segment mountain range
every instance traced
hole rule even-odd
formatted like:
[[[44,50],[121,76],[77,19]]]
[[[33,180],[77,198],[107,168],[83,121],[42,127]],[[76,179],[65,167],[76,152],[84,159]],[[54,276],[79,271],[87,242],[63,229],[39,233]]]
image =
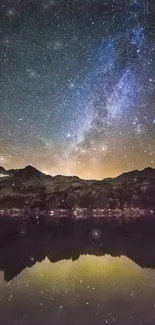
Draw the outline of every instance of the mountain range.
[[[21,169],[13,169],[7,170],[0,166],[0,208],[23,208],[27,206],[38,206],[42,209],[48,209],[59,208],[70,209],[76,206],[84,208],[100,208],[121,209],[135,207],[146,209],[155,209],[155,169],[149,167],[142,170],[136,170],[122,174],[114,178],[108,178],[101,180],[85,180],[75,176],[64,176],[60,175],[54,176],[46,175],[32,166],[29,165]]]

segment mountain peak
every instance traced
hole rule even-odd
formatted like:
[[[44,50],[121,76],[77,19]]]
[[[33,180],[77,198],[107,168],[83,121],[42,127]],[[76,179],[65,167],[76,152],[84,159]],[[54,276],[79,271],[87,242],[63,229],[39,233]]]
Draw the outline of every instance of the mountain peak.
[[[142,171],[147,172],[154,172],[155,170],[155,169],[154,169],[150,167],[147,167]]]
[[[25,170],[30,171],[28,172],[39,171],[37,172],[42,173],[40,171],[31,165],[27,165],[24,169]]]
[[[45,175],[45,174],[41,172],[34,167],[30,165],[29,165],[24,168],[15,170],[13,174],[13,176],[20,178],[30,179],[31,178],[35,179],[39,178],[43,178]]]
[[[3,172],[4,173],[5,172],[6,174],[6,169],[4,167],[0,166],[0,173]]]

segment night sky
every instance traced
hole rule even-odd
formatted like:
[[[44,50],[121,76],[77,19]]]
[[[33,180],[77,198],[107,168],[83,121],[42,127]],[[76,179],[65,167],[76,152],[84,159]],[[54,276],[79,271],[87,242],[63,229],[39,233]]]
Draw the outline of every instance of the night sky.
[[[148,166],[155,167],[155,22],[155,1],[133,0],[88,0],[84,1],[76,0],[69,1],[53,0],[28,1],[24,0],[1,1],[0,8],[0,165],[6,168],[21,168],[30,164],[44,172],[53,175],[57,174],[76,175],[85,178],[101,178],[117,175],[125,171],[144,168]]]

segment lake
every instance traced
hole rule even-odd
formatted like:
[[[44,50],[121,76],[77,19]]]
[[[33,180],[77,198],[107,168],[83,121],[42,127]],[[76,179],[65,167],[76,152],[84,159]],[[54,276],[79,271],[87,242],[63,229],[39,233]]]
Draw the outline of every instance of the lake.
[[[36,324],[40,325],[45,324],[64,325],[91,325],[110,324],[151,325],[155,324],[155,272],[154,267],[155,263],[154,250],[155,240],[152,238],[110,238],[105,236],[101,241],[94,233],[92,237],[76,239],[62,236],[54,237],[49,234],[33,238],[19,238],[15,240],[10,239],[1,246],[0,251],[0,320],[3,325],[27,325]]]

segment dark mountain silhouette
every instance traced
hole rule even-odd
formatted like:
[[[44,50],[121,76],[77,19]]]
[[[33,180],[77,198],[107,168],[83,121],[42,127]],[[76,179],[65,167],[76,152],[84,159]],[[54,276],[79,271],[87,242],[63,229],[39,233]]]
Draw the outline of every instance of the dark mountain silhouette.
[[[33,200],[40,206],[40,203],[44,209],[48,209],[60,207],[66,209],[70,209],[76,206],[84,208],[99,208],[122,209],[126,207],[131,208],[137,207],[141,209],[147,208],[151,209],[155,209],[155,202],[153,198],[155,195],[155,169],[149,167],[139,171],[137,170],[121,174],[117,177],[104,179],[100,181],[94,180],[85,180],[75,176],[68,176],[58,175],[53,177],[43,173],[31,166],[26,166],[26,168],[6,170],[1,166],[0,189],[0,208],[11,207],[24,207],[27,202],[30,206]],[[5,177],[6,174],[11,176]]]
[[[0,174],[4,175],[8,175],[7,171],[5,170],[6,169],[0,166]]]
[[[136,179],[134,178],[141,179],[153,179],[151,178],[155,179],[155,169],[149,167],[142,170],[136,170],[129,172],[124,173],[117,177],[112,180],[116,181],[114,180],[124,182],[126,181]]]
[[[94,183],[95,182],[108,184],[106,183],[115,183],[120,182],[121,184],[126,181],[131,180],[135,178],[140,179],[147,179],[152,178],[150,179],[155,179],[155,169],[148,167],[142,170],[135,170],[130,172],[126,172],[116,177],[112,178],[106,178],[100,181],[94,180],[87,180],[81,179],[77,176],[71,176],[59,175],[53,176],[47,175],[30,165],[29,165],[24,168],[20,169],[12,169],[6,170],[5,168],[1,167],[0,168],[0,173],[6,173],[10,175],[11,176],[28,178],[33,177],[33,178],[50,177],[56,181],[60,181],[60,180],[65,182],[69,180],[74,182],[78,182],[78,181]]]
[[[11,170],[10,169],[9,174],[17,178],[25,179],[29,179],[28,180],[32,178],[37,179],[37,178],[40,179],[46,177],[46,175],[30,165],[26,166],[26,167],[22,169]]]
[[[7,282],[11,280],[27,267],[32,267],[37,262],[43,261],[46,257],[53,263],[62,260],[72,259],[73,261],[77,259],[82,255],[90,255],[103,256],[107,254],[115,257],[124,255],[143,268],[151,268],[155,269],[155,239],[152,237],[144,236],[130,237],[126,238],[121,236],[107,235],[98,240],[93,239],[91,233],[86,232],[78,238],[74,234],[66,235],[61,235],[61,241],[60,237],[53,233],[52,236],[45,232],[45,233],[40,236],[30,236],[27,238],[17,238],[13,240],[7,239],[3,243],[1,240],[0,251],[0,270],[4,272],[4,278]]]

